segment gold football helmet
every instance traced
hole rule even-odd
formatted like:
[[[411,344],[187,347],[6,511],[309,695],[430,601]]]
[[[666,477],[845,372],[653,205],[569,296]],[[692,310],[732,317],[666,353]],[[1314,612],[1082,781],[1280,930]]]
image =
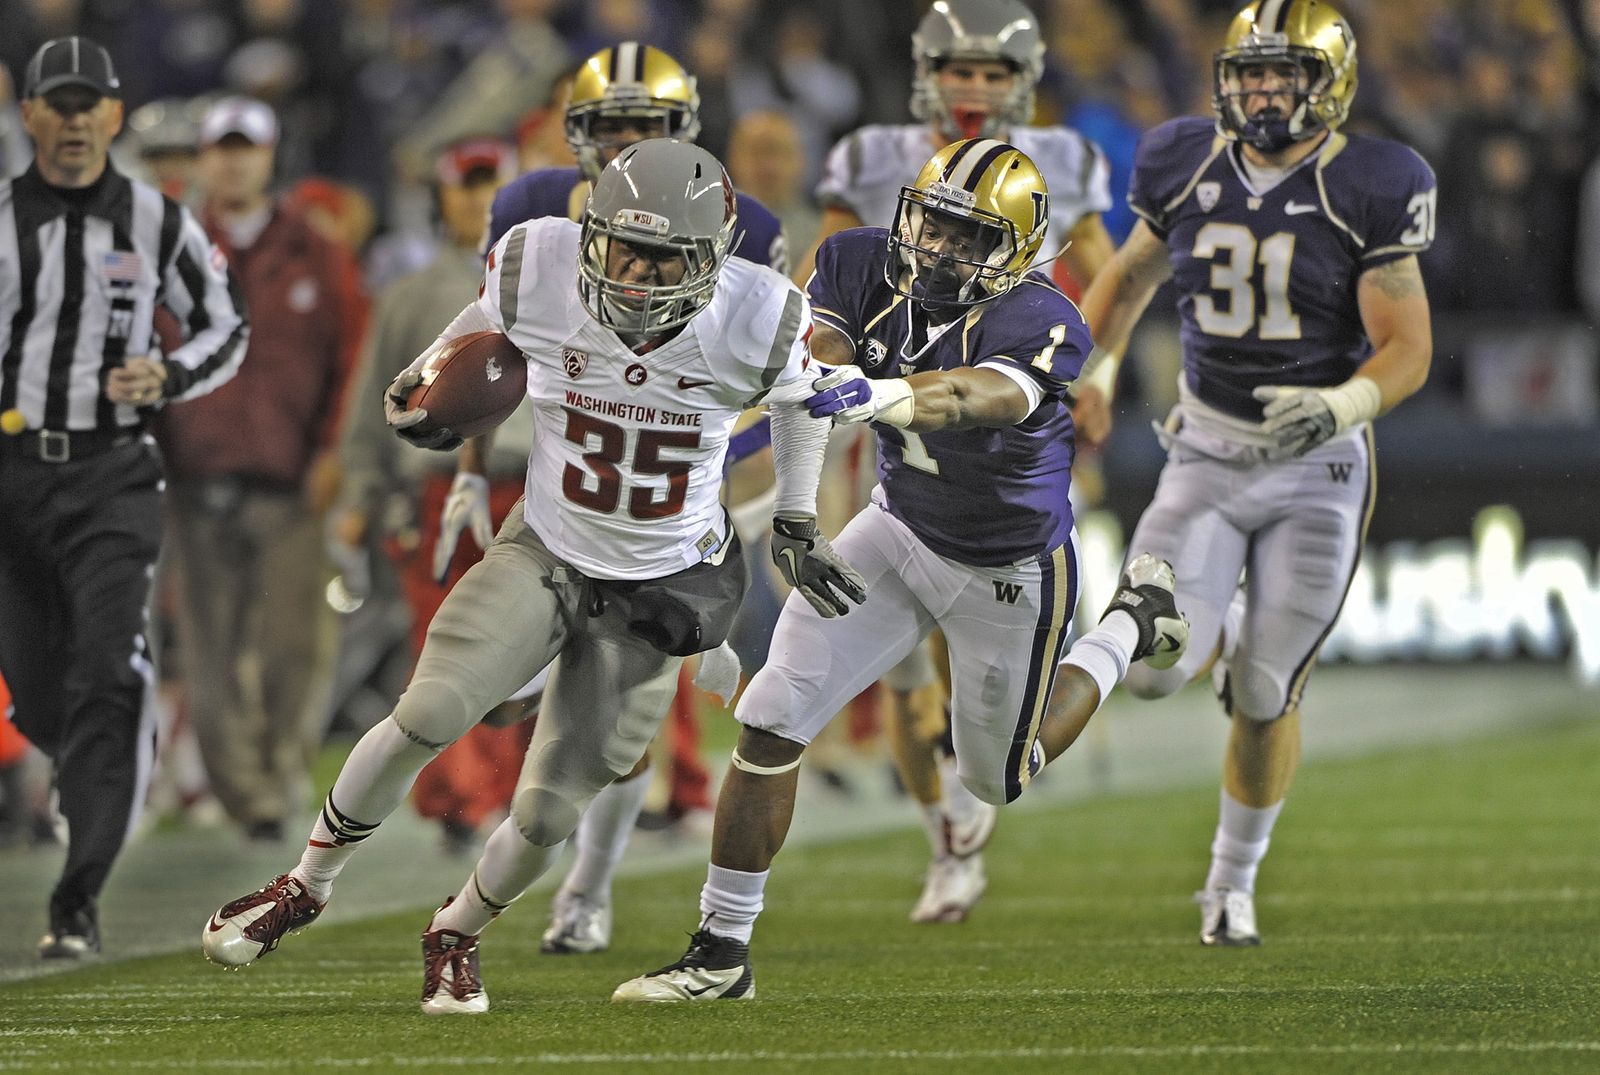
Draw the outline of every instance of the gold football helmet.
[[[1044,239],[1048,221],[1048,191],[1044,179],[1030,158],[1012,145],[992,139],[968,139],[944,147],[925,164],[913,185],[902,188],[888,242],[890,255],[885,272],[894,290],[929,307],[968,306],[987,301],[1015,287],[1032,266]]]
[[[1223,47],[1214,56],[1213,104],[1219,132],[1226,138],[1242,140],[1266,151],[1278,150],[1339,126],[1346,119],[1357,87],[1356,42],[1348,22],[1324,0],[1256,0],[1238,13],[1230,24]],[[1293,106],[1286,115],[1276,108],[1263,108],[1249,115],[1246,102],[1253,92],[1245,87],[1244,72],[1248,67],[1280,63],[1294,64],[1299,70],[1298,83],[1292,88]]]
[[[566,137],[585,176],[593,183],[615,153],[637,139],[604,129],[613,121],[637,121],[648,130],[644,137],[663,137],[692,142],[700,131],[696,80],[676,60],[662,50],[636,42],[624,42],[598,52],[587,59],[574,77],[565,118]]]

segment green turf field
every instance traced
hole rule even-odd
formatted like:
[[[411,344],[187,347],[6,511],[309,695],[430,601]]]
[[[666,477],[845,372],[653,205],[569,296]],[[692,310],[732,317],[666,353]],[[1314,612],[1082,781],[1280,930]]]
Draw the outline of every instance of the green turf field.
[[[1198,946],[1190,893],[1201,875],[1216,803],[1213,788],[1017,810],[991,845],[990,892],[969,924],[918,928],[904,919],[924,866],[923,838],[913,830],[829,847],[795,848],[780,859],[756,939],[757,1001],[654,1008],[610,1006],[616,982],[676,958],[692,922],[702,868],[619,882],[614,949],[598,957],[539,957],[544,898],[514,909],[487,934],[482,965],[494,1008],[487,1017],[440,1019],[420,1015],[417,939],[428,910],[352,924],[323,923],[246,972],[222,972],[193,951],[102,966],[0,987],[0,1071],[450,1071],[469,1070],[914,1072],[1600,1072],[1600,722],[1589,720],[1520,735],[1305,767],[1261,879],[1262,949],[1213,951]]]

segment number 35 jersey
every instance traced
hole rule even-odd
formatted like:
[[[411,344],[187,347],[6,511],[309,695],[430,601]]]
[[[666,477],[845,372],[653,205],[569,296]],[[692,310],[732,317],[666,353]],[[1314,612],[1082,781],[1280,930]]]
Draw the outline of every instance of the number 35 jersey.
[[[778,272],[735,257],[724,262],[711,302],[667,342],[640,356],[590,316],[577,291],[579,224],[553,216],[514,225],[490,253],[478,305],[493,327],[505,332],[525,354],[535,430],[526,483],[525,520],[552,551],[593,578],[658,579],[700,562],[727,539],[727,520],[719,499],[728,436],[741,412],[757,402],[804,400],[816,375],[809,362],[810,310],[805,296]]]
[[[1251,397],[1253,387],[1268,384],[1331,386],[1348,380],[1371,352],[1357,302],[1357,282],[1365,270],[1426,250],[1433,238],[1437,188],[1432,170],[1412,149],[1391,140],[1333,132],[1320,149],[1262,194],[1249,181],[1237,144],[1218,137],[1210,119],[1186,116],[1151,130],[1139,144],[1129,196],[1130,206],[1169,247],[1179,305],[1186,383],[1202,402],[1235,417],[1259,422],[1263,405]]]
[[[843,333],[855,345],[853,363],[874,379],[971,366],[993,367],[1019,381],[1030,381],[1041,401],[1022,422],[1008,427],[948,430],[919,434],[877,424],[880,480],[885,508],[937,554],[968,566],[1004,566],[1049,553],[1068,539],[1073,522],[1068,497],[1074,449],[1072,420],[1065,390],[1081,369],[1090,347],[1088,328],[1078,308],[1042,273],[1030,273],[1016,287],[943,326],[930,326],[926,314],[914,303],[896,294],[886,279],[887,230],[860,227],[835,233],[822,243],[809,287],[816,320]]]

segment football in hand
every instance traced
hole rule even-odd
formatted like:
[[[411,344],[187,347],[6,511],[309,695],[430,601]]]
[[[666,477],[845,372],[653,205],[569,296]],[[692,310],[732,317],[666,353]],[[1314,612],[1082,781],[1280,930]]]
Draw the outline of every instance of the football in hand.
[[[407,397],[406,410],[426,409],[425,428],[447,428],[462,437],[473,437],[488,432],[506,420],[523,400],[526,390],[526,361],[521,351],[503,332],[481,331],[460,336],[441,345],[423,364],[421,381]]]

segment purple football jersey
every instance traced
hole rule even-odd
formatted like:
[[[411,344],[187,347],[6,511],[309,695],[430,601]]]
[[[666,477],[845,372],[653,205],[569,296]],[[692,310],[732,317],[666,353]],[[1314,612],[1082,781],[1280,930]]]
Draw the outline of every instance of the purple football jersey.
[[[1334,132],[1323,147],[1262,195],[1249,183],[1237,144],[1219,137],[1210,119],[1187,117],[1165,122],[1141,139],[1129,192],[1130,205],[1169,246],[1179,304],[1185,378],[1200,400],[1228,414],[1258,422],[1263,405],[1251,397],[1253,387],[1270,384],[1329,386],[1347,381],[1371,353],[1357,302],[1357,281],[1365,270],[1427,249],[1433,237],[1436,185],[1432,170],[1412,149],[1391,140]]]
[[[887,230],[859,227],[834,234],[821,245],[809,290],[815,319],[845,334],[855,345],[854,363],[870,378],[904,377],[914,373],[987,364],[1021,370],[1038,384],[1046,398],[1025,420],[1015,426],[914,433],[878,424],[879,476],[889,510],[937,554],[971,566],[1002,566],[1049,553],[1068,539],[1073,521],[1068,496],[1075,441],[1066,388],[1077,376],[1091,347],[1087,326],[1076,306],[1043,273],[1031,273],[1011,291],[977,306],[939,332],[918,305],[896,294],[887,281]]]

